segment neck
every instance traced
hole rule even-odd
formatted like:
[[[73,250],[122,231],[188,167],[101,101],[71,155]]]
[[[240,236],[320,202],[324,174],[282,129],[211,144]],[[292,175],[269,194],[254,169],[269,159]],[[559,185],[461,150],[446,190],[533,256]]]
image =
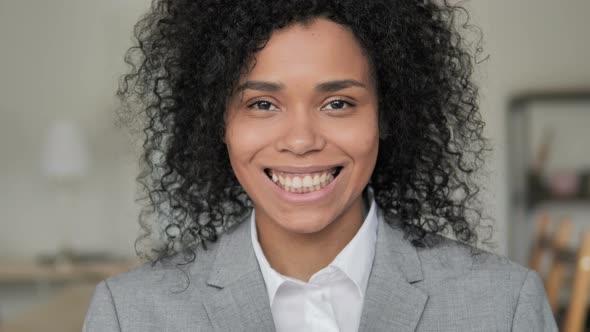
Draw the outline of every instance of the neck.
[[[346,211],[320,231],[313,233],[306,234],[290,232],[279,226],[279,224],[256,214],[256,220],[258,239],[263,252],[271,267],[283,275],[308,282],[312,275],[329,265],[342,250],[353,238],[361,227],[364,217],[362,194]]]

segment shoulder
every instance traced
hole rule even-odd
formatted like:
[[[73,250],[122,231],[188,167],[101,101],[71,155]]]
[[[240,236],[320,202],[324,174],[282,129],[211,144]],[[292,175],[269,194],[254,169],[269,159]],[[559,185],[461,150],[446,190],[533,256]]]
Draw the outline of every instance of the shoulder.
[[[146,263],[130,271],[108,278],[97,285],[86,316],[83,331],[124,331],[149,331],[156,327],[168,330],[177,330],[182,326],[201,324],[206,314],[199,304],[206,288],[203,281],[204,273],[199,273],[195,266],[207,262],[206,257],[213,253],[199,250],[200,258],[189,264],[179,265],[183,261],[179,255],[155,264]],[[193,315],[189,315],[189,310]]]
[[[451,239],[438,235],[433,235],[429,238],[431,246],[416,249],[424,269],[435,269],[439,271],[460,271],[464,272],[469,271],[492,271],[496,270],[520,273],[526,273],[527,269],[521,265],[512,261],[506,257]]]
[[[398,254],[390,257],[401,257],[401,261],[396,258],[405,270],[412,270],[413,280],[419,280],[430,281],[464,279],[482,277],[495,275],[502,279],[523,281],[527,274],[531,271],[505,257],[453,239],[447,238],[440,234],[428,234],[424,240],[426,246],[416,246],[412,243],[398,220],[389,222],[383,218],[378,235],[377,248],[381,247],[382,251],[392,251]]]
[[[221,248],[226,251],[230,248],[236,247],[238,252],[249,245],[249,223],[245,220],[236,224],[219,236],[216,242],[207,242],[205,247],[199,244],[189,250],[158,261],[154,264],[146,263],[132,270],[112,277],[104,281],[115,297],[119,296],[123,297],[130,296],[134,297],[143,296],[165,296],[165,294],[174,293],[176,299],[180,293],[187,293],[198,291],[202,288],[206,288],[207,282],[211,277],[211,273],[216,259]]]
[[[545,313],[547,317],[551,317],[542,280],[537,273],[503,256],[453,240],[439,236],[436,242],[432,247],[416,249],[421,262],[423,275],[423,289],[432,294],[444,295],[449,298],[460,298],[465,299],[476,307],[478,303],[485,307],[503,306],[513,315],[524,306],[533,304],[541,312]]]
[[[215,287],[208,287],[208,283],[216,256],[222,245],[235,245],[223,238],[233,238],[237,232],[244,232],[244,227],[234,227],[225,233],[215,242],[207,242],[207,249],[199,245],[188,253],[179,253],[171,257],[160,260],[154,264],[146,263],[127,272],[108,278],[97,285],[85,322],[85,330],[91,331],[93,327],[104,326],[111,324],[119,325],[122,330],[139,331],[152,330],[156,325],[163,330],[178,330],[185,326],[195,326],[204,330],[208,323],[207,314],[202,304],[203,300],[215,293]]]
[[[481,323],[486,322],[490,324],[507,324],[502,326],[516,330],[557,331],[552,313],[547,300],[542,280],[537,273],[512,261],[505,257],[443,237],[438,237],[433,246],[426,248],[416,248],[422,267],[423,279],[419,287],[430,295],[429,301],[431,310],[438,312],[447,312],[450,317],[460,317],[464,314],[462,310],[466,310],[471,318],[478,317],[477,321]],[[487,317],[494,317],[493,321],[487,321]]]
[[[416,248],[421,264],[425,280],[447,280],[462,279],[480,283],[507,287],[512,290],[521,288],[527,278],[538,278],[535,272],[503,256],[450,239],[440,236],[434,236],[432,240],[432,246],[424,248]]]
[[[200,245],[192,249],[188,252],[178,253],[173,256],[159,260],[155,263],[147,262],[129,271],[108,278],[104,282],[112,293],[114,297],[138,297],[145,296],[154,297],[159,296],[163,297],[170,292],[175,294],[185,292],[195,288],[198,288],[206,282],[220,242],[219,241],[212,243],[207,243],[206,249]]]
[[[155,263],[148,262],[136,268],[124,273],[108,278],[105,282],[114,293],[125,293],[132,292],[145,288],[152,290],[171,291],[175,292],[189,288],[199,287],[205,284],[210,275],[212,267],[220,247],[226,245],[232,245],[231,237],[242,236],[248,231],[247,223],[242,222],[235,225],[219,236],[216,242],[206,242],[206,247],[199,244],[188,250],[160,260]]]
[[[207,242],[206,249],[201,245],[197,245],[189,251],[176,254],[170,257],[164,258],[154,263],[147,262],[129,271],[116,275],[104,280],[104,285],[110,292],[117,309],[121,309],[137,303],[142,303],[143,308],[157,307],[162,303],[181,303],[190,299],[199,299],[206,288],[205,286],[218,248],[221,241],[219,239],[214,243]]]

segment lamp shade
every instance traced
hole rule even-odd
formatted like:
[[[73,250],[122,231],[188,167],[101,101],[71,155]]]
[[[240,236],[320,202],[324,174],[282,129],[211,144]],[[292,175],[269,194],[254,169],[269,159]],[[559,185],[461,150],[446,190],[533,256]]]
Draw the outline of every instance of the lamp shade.
[[[48,130],[44,144],[42,154],[42,170],[43,174],[49,177],[65,178],[85,176],[88,172],[89,162],[88,149],[82,131],[73,122],[60,120],[53,123]]]

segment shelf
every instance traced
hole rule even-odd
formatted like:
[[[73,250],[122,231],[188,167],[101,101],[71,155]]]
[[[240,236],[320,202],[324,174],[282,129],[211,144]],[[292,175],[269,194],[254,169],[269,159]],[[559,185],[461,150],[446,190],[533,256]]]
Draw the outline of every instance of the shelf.
[[[121,273],[141,265],[141,261],[125,261],[126,262],[82,263],[73,264],[65,263],[54,265],[44,265],[32,262],[0,262],[0,283],[16,283],[39,282],[58,282],[81,281],[99,281],[107,278],[113,275]]]

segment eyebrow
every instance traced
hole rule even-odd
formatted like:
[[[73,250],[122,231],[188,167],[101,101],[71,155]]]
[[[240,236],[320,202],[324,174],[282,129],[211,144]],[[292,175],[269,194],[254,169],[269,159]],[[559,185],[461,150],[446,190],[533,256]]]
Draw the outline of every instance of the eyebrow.
[[[333,92],[337,91],[354,86],[359,87],[366,88],[365,84],[355,80],[349,79],[339,80],[324,82],[316,85],[315,90],[321,92]],[[240,92],[249,89],[270,92],[276,92],[282,90],[285,86],[281,83],[262,81],[248,81],[238,86],[237,91]]]

